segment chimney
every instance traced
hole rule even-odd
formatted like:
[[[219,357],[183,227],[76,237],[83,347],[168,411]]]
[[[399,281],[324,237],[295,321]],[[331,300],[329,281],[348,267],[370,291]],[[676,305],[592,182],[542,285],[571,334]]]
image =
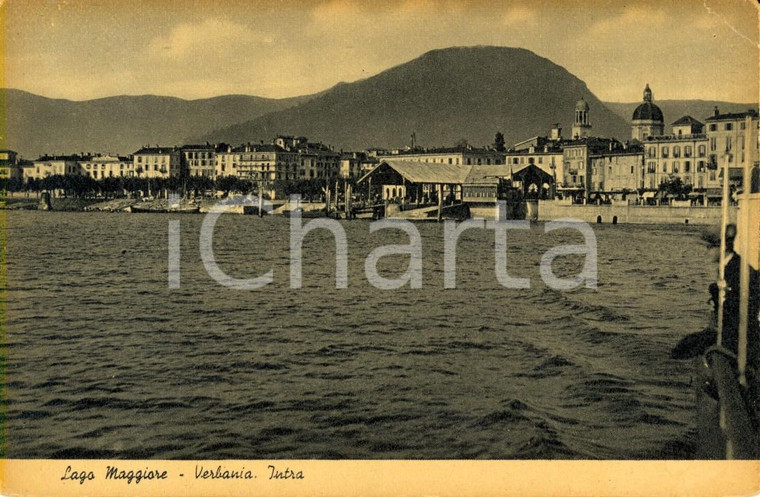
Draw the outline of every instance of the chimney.
[[[719,114],[719,111],[718,106],[715,106],[714,109],[714,115],[716,118]]]
[[[561,139],[561,132],[562,128],[560,123],[557,123],[553,125],[551,132],[551,138],[554,142]]]

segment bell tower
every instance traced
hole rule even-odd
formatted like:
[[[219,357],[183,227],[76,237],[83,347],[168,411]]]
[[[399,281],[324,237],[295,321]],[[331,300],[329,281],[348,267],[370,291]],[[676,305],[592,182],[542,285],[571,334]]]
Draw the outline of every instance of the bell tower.
[[[575,139],[585,138],[589,136],[591,127],[589,116],[589,107],[586,101],[582,98],[576,103],[575,110],[575,116],[574,123],[572,127],[572,138]]]

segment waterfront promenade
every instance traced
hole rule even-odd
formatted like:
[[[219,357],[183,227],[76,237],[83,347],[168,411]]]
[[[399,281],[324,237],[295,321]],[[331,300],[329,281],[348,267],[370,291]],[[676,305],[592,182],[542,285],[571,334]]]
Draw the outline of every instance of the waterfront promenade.
[[[551,200],[539,200],[533,203],[534,209],[529,209],[529,217],[538,221],[548,221],[565,217],[583,220],[590,223],[611,224],[668,224],[719,225],[721,218],[721,206],[657,206],[635,205],[618,205],[568,204]],[[733,205],[729,210],[729,216],[733,223],[736,219],[737,208]]]

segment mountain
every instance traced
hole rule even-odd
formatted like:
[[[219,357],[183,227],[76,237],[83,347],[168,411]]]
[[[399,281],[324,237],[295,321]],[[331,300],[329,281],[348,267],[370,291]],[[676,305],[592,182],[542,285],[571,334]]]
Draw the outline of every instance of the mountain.
[[[665,132],[670,133],[671,123],[686,115],[690,115],[696,119],[704,123],[705,119],[713,115],[714,107],[718,107],[721,113],[739,112],[743,112],[751,108],[757,109],[757,104],[739,103],[720,101],[690,100],[658,100],[653,103],[659,106],[663,113],[665,121]],[[630,123],[634,111],[641,102],[629,103],[621,103],[605,102],[604,104],[611,110]]]
[[[94,151],[98,152],[128,154],[147,144],[174,145],[182,144],[187,136],[207,133],[215,129],[246,121],[269,112],[281,110],[308,100],[310,96],[281,99],[270,99],[252,96],[232,95],[196,100],[159,96],[119,96],[83,101],[52,99],[13,89],[0,90],[0,108],[5,109],[7,137],[3,146],[18,151],[26,158],[32,159],[42,154],[63,154]]]
[[[464,138],[474,145],[492,144],[496,131],[504,133],[508,145],[536,135],[547,135],[553,123],[562,123],[565,135],[569,136],[577,100],[582,97],[589,103],[593,134],[600,136],[613,136],[624,139],[630,136],[630,127],[626,121],[606,107],[587,87],[585,83],[560,66],[525,49],[480,46],[450,48],[431,51],[416,59],[360,81],[340,84],[310,100],[285,110],[274,112],[200,136],[187,133],[191,141],[223,141],[235,144],[246,142],[269,141],[278,134],[301,135],[345,149],[359,149],[372,146],[395,147],[409,144],[411,134],[416,132],[417,144],[427,147],[452,145]]]

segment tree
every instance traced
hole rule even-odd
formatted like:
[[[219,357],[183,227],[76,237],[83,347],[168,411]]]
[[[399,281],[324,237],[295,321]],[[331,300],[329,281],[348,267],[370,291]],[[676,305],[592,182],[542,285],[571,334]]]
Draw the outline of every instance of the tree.
[[[506,152],[505,141],[504,135],[501,132],[497,132],[494,139],[494,146],[497,152]]]
[[[680,199],[686,198],[692,190],[692,186],[688,184],[684,184],[680,177],[677,177],[664,181],[660,184],[658,189],[676,197]]]
[[[228,196],[230,192],[237,191],[240,186],[240,181],[237,176],[231,175],[226,176],[222,176],[216,179],[215,185],[215,189],[223,191],[225,196]]]
[[[6,187],[8,191],[14,192],[23,191],[23,180],[17,177],[10,177],[7,181]]]

